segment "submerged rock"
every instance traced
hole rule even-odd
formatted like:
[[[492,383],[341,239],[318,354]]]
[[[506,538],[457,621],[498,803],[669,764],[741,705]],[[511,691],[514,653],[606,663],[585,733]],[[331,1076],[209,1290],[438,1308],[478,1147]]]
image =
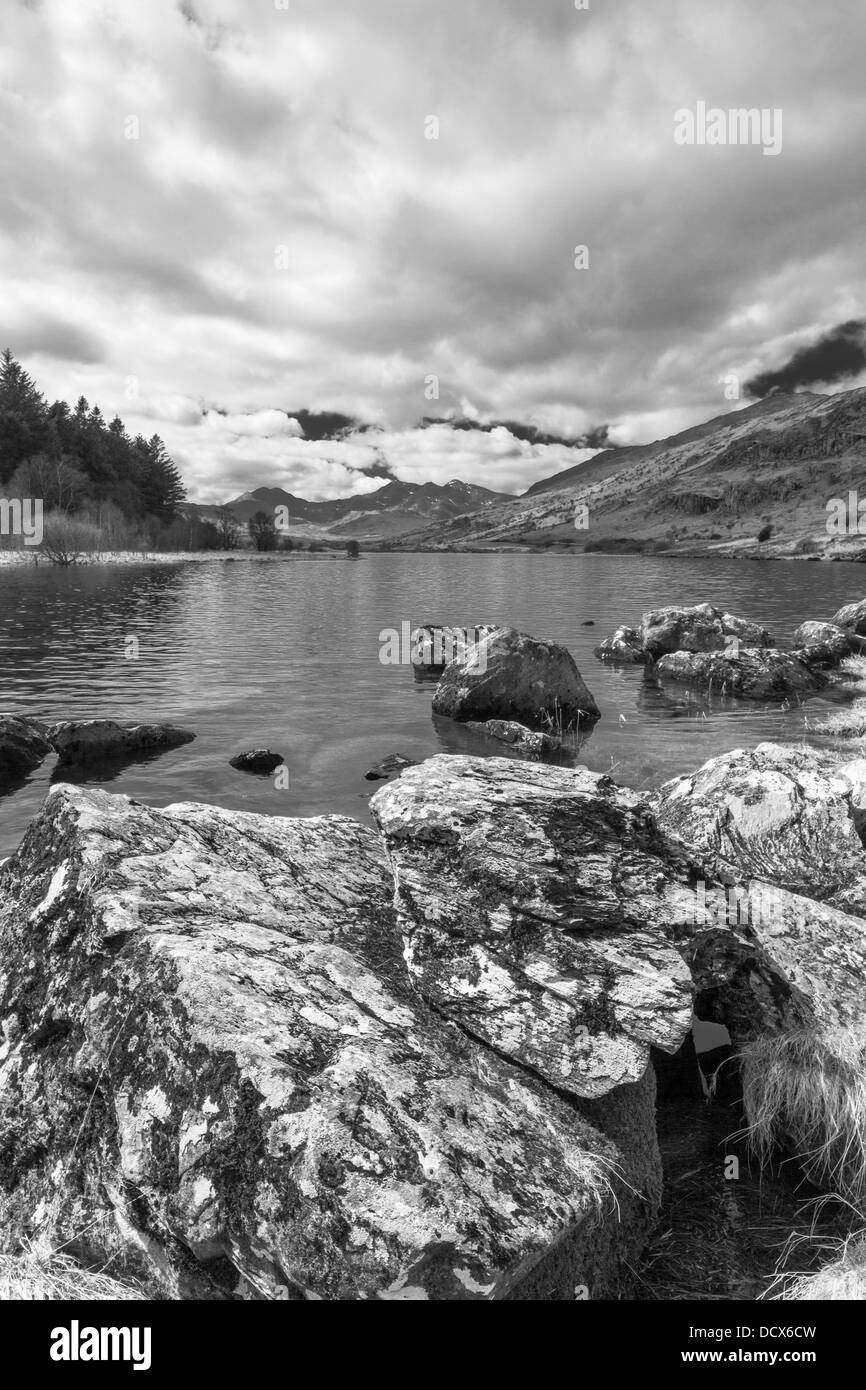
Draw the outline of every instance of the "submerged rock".
[[[398,754],[391,754],[365,773],[365,779],[369,781],[384,780],[396,773],[399,775],[404,769],[415,765],[415,761]]]
[[[558,751],[562,747],[559,739],[550,735],[528,729],[523,725],[512,721],[490,720],[483,723],[471,722],[467,724],[468,729],[509,745],[530,756],[540,756]]]
[[[446,668],[433,698],[433,712],[463,722],[484,722],[489,719],[515,721],[535,729],[544,728],[555,733],[591,726],[601,717],[598,706],[585,684],[569,651],[560,644],[534,638],[509,628],[496,630],[476,647],[467,660],[454,662]]]
[[[78,764],[89,761],[119,759],[136,754],[169,750],[195,740],[195,734],[166,723],[156,724],[121,725],[107,718],[77,721],[64,721],[51,725],[47,732],[47,738],[59,757],[61,763]]]
[[[768,700],[793,696],[809,697],[826,687],[827,681],[814,658],[806,659],[802,653],[780,651],[768,648],[757,649],[741,648],[736,656],[720,652],[692,652],[680,651],[661,657],[654,670],[662,683],[666,679],[695,686],[715,694],[751,699]]]
[[[652,1126],[652,1073],[583,1109],[537,1078],[522,1058],[506,1059],[430,1009],[410,986],[392,906],[393,884],[374,833],[348,819],[291,820],[185,804],[154,810],[120,796],[63,785],[56,787],[0,875],[0,1168],[0,1248],[12,1251],[30,1237],[73,1244],[76,1253],[170,1296],[414,1300],[573,1298],[576,1282],[603,1298],[635,1256],[657,1203],[658,1157]],[[688,989],[677,962],[651,932],[617,928],[618,890],[587,843],[583,883],[590,940],[580,956],[593,973],[576,984],[562,974],[563,993],[596,1000],[603,1021],[622,1009],[631,1036],[617,1051],[609,1080],[640,1074],[647,1038],[679,1036],[688,1012]],[[634,875],[642,873],[641,818],[609,794],[604,836],[612,843],[620,822],[635,840]],[[618,1172],[644,1196],[622,1187],[623,1221],[597,1222]],[[591,927],[596,876],[608,930]],[[616,936],[634,938],[617,974]],[[543,966],[527,943],[526,980]],[[447,854],[442,888],[458,882]],[[556,980],[532,985],[556,1001]],[[497,873],[518,876],[519,865],[503,861]],[[629,883],[630,855],[616,876]]]
[[[45,725],[37,720],[4,713],[0,718],[0,792],[38,767],[45,757],[52,753],[52,747],[47,738]]]
[[[259,774],[270,774],[285,763],[283,756],[264,749],[257,749],[236,755],[229,760],[232,767],[242,771]]]
[[[397,908],[411,976],[421,996],[468,1032],[577,1097],[598,1097],[645,1074],[651,1045],[676,1052],[691,1023],[691,986],[688,972],[665,933],[672,916],[663,891],[675,881],[645,802],[606,777],[586,771],[534,767],[514,760],[437,756],[379,792],[371,803],[394,866]]]

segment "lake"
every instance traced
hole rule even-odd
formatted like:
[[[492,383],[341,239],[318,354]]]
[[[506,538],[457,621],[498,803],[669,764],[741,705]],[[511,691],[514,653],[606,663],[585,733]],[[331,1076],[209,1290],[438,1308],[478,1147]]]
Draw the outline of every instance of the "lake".
[[[40,566],[0,568],[0,709],[47,719],[96,717],[175,722],[196,732],[196,742],[91,783],[157,805],[193,799],[244,810],[295,816],[338,812],[365,819],[376,785],[363,780],[366,769],[394,750],[417,760],[438,753],[506,753],[506,749],[430,713],[434,684],[415,680],[411,666],[384,665],[379,660],[382,630],[434,621],[467,626],[501,622],[568,645],[603,714],[578,756],[579,762],[641,789],[697,766],[715,753],[764,741],[816,740],[807,723],[830,704],[824,697],[791,709],[695,700],[684,690],[665,694],[645,679],[643,669],[603,667],[591,654],[601,637],[653,607],[706,601],[765,624],[784,646],[801,620],[830,617],[842,603],[866,596],[866,572],[851,564],[567,555],[370,554],[354,564],[343,558],[235,559],[61,570]],[[53,758],[0,804],[0,856],[10,853],[50,785]],[[264,745],[285,756],[289,787],[233,770],[227,762],[234,753]]]

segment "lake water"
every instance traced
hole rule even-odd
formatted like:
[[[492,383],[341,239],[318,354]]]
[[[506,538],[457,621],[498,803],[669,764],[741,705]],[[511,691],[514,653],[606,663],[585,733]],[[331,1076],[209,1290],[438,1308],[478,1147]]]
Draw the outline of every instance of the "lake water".
[[[213,559],[178,564],[57,569],[29,566],[0,569],[0,710],[50,719],[98,717],[179,723],[197,733],[195,742],[150,761],[130,765],[93,783],[158,806],[181,800],[200,800],[238,809],[293,816],[340,812],[364,819],[376,785],[363,780],[366,769],[394,750],[417,760],[439,752],[504,754],[508,750],[430,713],[434,685],[416,680],[411,667],[381,664],[380,631],[430,621],[467,625],[502,622],[567,644],[602,711],[602,719],[579,753],[579,761],[630,786],[647,787],[698,765],[714,754],[766,740],[814,740],[807,723],[830,703],[823,698],[793,709],[715,702],[709,707],[682,691],[665,695],[645,680],[643,669],[603,667],[591,653],[602,636],[661,604],[709,602],[767,625],[783,645],[804,618],[829,618],[842,603],[866,596],[866,572],[856,565],[590,556],[385,554],[360,559]],[[47,790],[54,771],[51,758],[19,790],[0,801],[0,856],[10,853]],[[233,770],[227,760],[237,752],[264,745],[285,756],[290,787]],[[138,658],[127,657],[136,638]]]

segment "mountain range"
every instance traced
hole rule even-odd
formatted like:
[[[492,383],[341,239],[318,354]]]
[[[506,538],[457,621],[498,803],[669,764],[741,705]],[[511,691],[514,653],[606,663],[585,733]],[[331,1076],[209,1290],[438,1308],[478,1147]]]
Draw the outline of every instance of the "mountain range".
[[[866,514],[862,533],[834,534],[828,527],[828,505],[862,485],[866,513],[866,387],[830,395],[781,391],[651,444],[603,449],[589,459],[538,482],[519,497],[454,480],[444,485],[390,480],[370,494],[313,503],[278,488],[258,488],[226,503],[244,527],[253,513],[287,506],[291,534],[337,540],[355,538],[381,548],[425,550],[543,549],[757,555],[824,554],[841,557],[866,551]],[[197,507],[200,515],[213,515],[215,508]]]
[[[307,501],[280,488],[258,488],[230,501],[226,505],[244,526],[255,513],[263,511],[273,516],[277,507],[288,507],[290,534],[375,540],[398,537],[424,526],[443,524],[466,513],[483,515],[486,508],[505,499],[508,495],[455,480],[441,486],[430,482],[420,484],[392,480],[369,494],[320,502]],[[205,515],[214,509],[200,509]]]

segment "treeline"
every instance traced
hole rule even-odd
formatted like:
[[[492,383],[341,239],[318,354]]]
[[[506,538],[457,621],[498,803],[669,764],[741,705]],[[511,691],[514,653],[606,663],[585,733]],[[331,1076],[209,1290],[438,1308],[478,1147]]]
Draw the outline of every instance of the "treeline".
[[[185,487],[159,436],[130,438],[119,416],[107,422],[98,407],[81,396],[73,410],[64,400],[49,405],[33,380],[7,348],[0,358],[0,497],[42,499],[44,512],[56,525],[73,519],[83,544],[89,527],[91,548],[121,549],[128,548],[214,548],[219,544],[218,528],[184,513]]]

